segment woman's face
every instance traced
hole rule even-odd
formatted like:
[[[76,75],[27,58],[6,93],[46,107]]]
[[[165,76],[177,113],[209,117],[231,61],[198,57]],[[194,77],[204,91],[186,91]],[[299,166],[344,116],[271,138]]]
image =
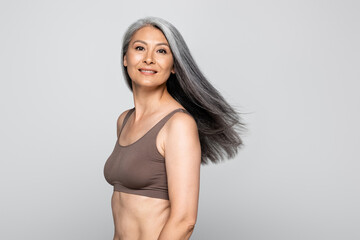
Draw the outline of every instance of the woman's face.
[[[151,26],[146,26],[136,31],[132,37],[127,51],[124,57],[124,66],[127,67],[127,71],[134,84],[145,86],[157,86],[166,82],[172,72],[174,74],[173,63],[173,56],[166,38],[160,30]]]

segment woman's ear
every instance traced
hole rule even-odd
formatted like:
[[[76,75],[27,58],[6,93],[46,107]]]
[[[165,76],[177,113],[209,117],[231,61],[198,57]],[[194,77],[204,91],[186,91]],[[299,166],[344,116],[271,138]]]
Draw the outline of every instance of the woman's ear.
[[[124,55],[123,62],[124,67],[127,67],[127,64],[126,55]]]
[[[175,74],[174,66],[171,71],[172,74]]]

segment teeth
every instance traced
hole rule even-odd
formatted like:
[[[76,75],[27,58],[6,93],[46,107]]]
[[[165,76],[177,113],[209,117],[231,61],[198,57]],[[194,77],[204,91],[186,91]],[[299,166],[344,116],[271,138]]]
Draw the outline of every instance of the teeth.
[[[142,72],[155,73],[155,71],[147,70],[141,70],[143,69],[139,70]]]

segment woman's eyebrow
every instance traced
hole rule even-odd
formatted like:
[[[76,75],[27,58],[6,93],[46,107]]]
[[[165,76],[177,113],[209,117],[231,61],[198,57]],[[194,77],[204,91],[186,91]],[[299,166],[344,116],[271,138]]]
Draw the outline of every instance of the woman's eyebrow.
[[[136,40],[132,43],[135,44],[137,42],[144,43],[142,44],[146,45],[148,44],[144,41],[140,40]],[[157,43],[156,46],[161,45],[165,45],[169,47],[170,46],[166,43]]]

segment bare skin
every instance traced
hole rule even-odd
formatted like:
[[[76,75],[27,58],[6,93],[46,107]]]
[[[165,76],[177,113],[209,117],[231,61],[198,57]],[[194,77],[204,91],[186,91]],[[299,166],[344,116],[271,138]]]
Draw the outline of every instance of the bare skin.
[[[189,239],[196,220],[199,188],[200,155],[201,153],[196,124],[192,117],[182,112],[176,112],[165,124],[159,132],[156,139],[156,146],[159,152],[166,160],[166,167],[168,180],[169,200],[160,199],[114,191],[112,196],[111,203],[115,230],[113,240],[161,240],[165,239],[178,240],[185,240]],[[160,30],[150,27],[144,27],[137,31],[133,36],[124,59],[124,64],[132,81],[135,110],[130,116],[123,129],[119,138],[119,145],[126,146],[133,143],[141,137],[162,118],[175,109],[184,107],[175,100],[167,91],[166,82],[170,74],[174,72],[172,55],[166,39]],[[117,125],[117,137],[126,114],[128,110],[119,115]],[[142,72],[141,68],[149,71]],[[179,139],[178,143],[172,139]]]
[[[114,191],[112,198],[112,202],[113,216],[115,228],[114,240],[141,240],[153,240],[157,239],[170,214],[170,206],[167,200],[157,199]]]

